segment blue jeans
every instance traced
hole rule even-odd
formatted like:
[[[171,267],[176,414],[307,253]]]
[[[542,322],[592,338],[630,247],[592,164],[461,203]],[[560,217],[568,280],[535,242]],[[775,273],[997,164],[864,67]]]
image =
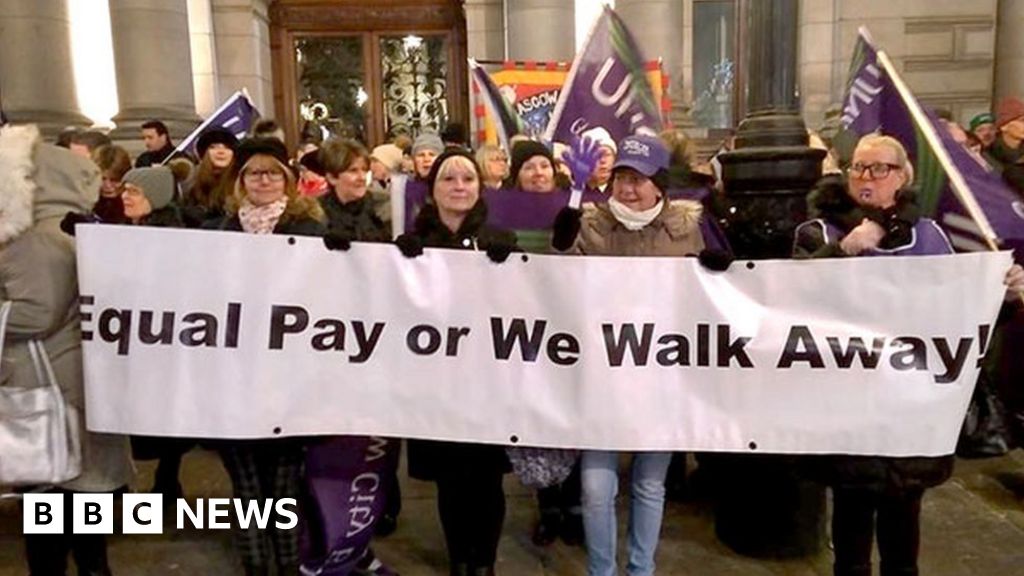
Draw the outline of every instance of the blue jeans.
[[[617,525],[615,503],[618,490],[618,472],[619,452],[585,451],[582,456],[582,494],[583,516],[588,557],[587,576],[614,576],[616,572]],[[659,538],[664,506],[665,490],[664,484],[671,458],[670,452],[634,452],[632,464],[627,574],[631,576],[649,576],[654,574],[655,566],[654,558]]]

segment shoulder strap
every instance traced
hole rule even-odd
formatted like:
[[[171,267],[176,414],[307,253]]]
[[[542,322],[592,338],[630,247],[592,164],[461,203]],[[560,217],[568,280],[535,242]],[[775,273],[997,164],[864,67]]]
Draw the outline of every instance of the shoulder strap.
[[[9,300],[5,300],[1,306],[0,304],[0,362],[2,362],[5,342],[6,330],[8,320],[12,306],[12,302]]]

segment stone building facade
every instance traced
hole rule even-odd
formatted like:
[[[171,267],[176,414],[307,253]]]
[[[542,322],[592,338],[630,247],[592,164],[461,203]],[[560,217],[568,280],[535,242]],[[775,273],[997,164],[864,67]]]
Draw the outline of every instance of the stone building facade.
[[[949,108],[962,123],[1006,95],[1024,95],[1024,0],[799,0],[797,78],[800,105],[809,126],[818,126],[828,107],[840,101],[858,28],[867,25],[878,45],[888,52],[914,92],[923,102]],[[113,120],[128,133],[149,117],[163,118],[180,134],[237,89],[246,87],[260,110],[269,116],[281,116],[281,78],[276,78],[271,46],[275,5],[289,0],[109,0],[120,112]],[[69,124],[87,124],[78,107],[72,70],[67,3],[81,0],[0,0],[0,104],[11,120],[37,122],[52,131]],[[661,57],[670,80],[675,122],[701,127],[688,118],[701,95],[709,60],[708,41],[721,43],[721,58],[735,61],[733,101],[742,100],[742,58],[735,49],[743,37],[741,15],[744,3],[761,0],[616,0],[616,11],[622,16],[648,57]],[[482,60],[570,61],[574,53],[575,11],[573,0],[449,0],[464,11],[465,55]],[[707,14],[731,14],[729,23],[720,16],[721,35],[709,30]],[[330,5],[333,0],[291,0],[291,4]],[[397,1],[369,3],[386,8]]]

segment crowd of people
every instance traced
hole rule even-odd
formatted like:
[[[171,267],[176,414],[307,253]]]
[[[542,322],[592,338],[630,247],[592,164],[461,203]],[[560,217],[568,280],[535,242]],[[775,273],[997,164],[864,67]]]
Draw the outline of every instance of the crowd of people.
[[[13,302],[0,385],[29,384],[33,376],[11,368],[29,338],[43,338],[73,407],[84,411],[73,238],[77,227],[98,223],[322,237],[327,250],[347,250],[353,242],[394,243],[404,256],[415,259],[426,247],[479,251],[498,264],[519,251],[585,256],[694,257],[714,272],[730,267],[729,245],[712,212],[719,187],[711,170],[698,168],[691,143],[681,131],[616,139],[596,126],[565,151],[526,138],[514,138],[510,151],[491,144],[470,151],[460,128],[399,138],[370,150],[353,139],[306,140],[290,154],[278,125],[263,121],[241,142],[228,130],[210,127],[197,138],[194,159],[176,150],[165,126],[156,119],[141,126],[145,151],[133,161],[127,151],[96,131],[70,131],[51,147],[31,127],[6,127],[0,137],[0,299]],[[130,458],[159,460],[152,488],[172,502],[185,494],[179,480],[182,455],[198,443],[219,452],[236,497],[248,500],[295,498],[302,503],[302,530],[238,530],[235,547],[246,574],[315,574],[329,564],[332,574],[394,574],[371,550],[368,538],[350,538],[328,521],[330,500],[318,497],[322,479],[351,482],[360,470],[337,465],[366,449],[368,438],[217,440],[144,437],[123,438],[85,432],[83,475],[52,490],[64,493],[125,491],[132,483]],[[796,228],[794,258],[947,254],[953,251],[941,229],[914,206],[912,165],[899,141],[883,136],[867,136],[850,151],[843,172],[827,174],[808,198],[813,219]],[[808,475],[831,486],[834,493],[833,537],[836,575],[870,575],[876,521],[883,575],[916,574],[921,502],[925,490],[949,478],[953,458],[893,458],[836,456],[809,459]],[[506,447],[465,442],[407,441],[410,476],[437,483],[437,503],[452,575],[493,575],[505,513],[503,478],[511,469]],[[588,575],[609,576],[618,573],[616,502],[620,453],[587,449],[563,481],[537,491],[538,522],[531,539],[542,547],[558,539],[586,547]],[[633,576],[653,574],[673,453],[641,452],[632,454],[626,572]],[[964,144],[976,146],[1012,184],[1024,171],[1024,102],[1014,100],[972,120]],[[64,574],[71,551],[81,574],[110,574],[102,535],[70,535],[25,535],[30,573],[40,576]],[[387,454],[372,527],[380,537],[395,531],[402,502],[396,473],[401,440],[384,438],[379,448]],[[1006,274],[1008,315],[1012,315],[1014,298],[1024,287],[1024,272],[1017,265]],[[575,188],[582,196],[582,209],[569,205]],[[391,209],[401,193],[402,212]]]

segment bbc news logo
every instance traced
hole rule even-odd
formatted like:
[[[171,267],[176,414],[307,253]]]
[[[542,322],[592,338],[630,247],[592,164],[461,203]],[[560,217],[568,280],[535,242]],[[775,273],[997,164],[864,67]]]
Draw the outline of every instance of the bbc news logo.
[[[193,507],[186,499],[178,498],[175,504],[176,528],[182,530],[189,526],[195,529],[225,530],[232,528],[232,517],[240,528],[247,529],[253,525],[263,531],[271,526],[280,530],[294,529],[298,526],[297,501],[291,498],[246,501],[236,498],[219,498],[197,499]],[[117,513],[113,494],[90,493],[73,495],[71,510],[65,510],[65,496],[61,494],[36,494],[28,493],[23,495],[23,534],[62,534],[65,530],[66,515],[70,514],[72,532],[76,534],[114,534],[114,518]],[[121,498],[121,528],[123,534],[162,534],[164,530],[164,507],[162,494],[124,494]]]

